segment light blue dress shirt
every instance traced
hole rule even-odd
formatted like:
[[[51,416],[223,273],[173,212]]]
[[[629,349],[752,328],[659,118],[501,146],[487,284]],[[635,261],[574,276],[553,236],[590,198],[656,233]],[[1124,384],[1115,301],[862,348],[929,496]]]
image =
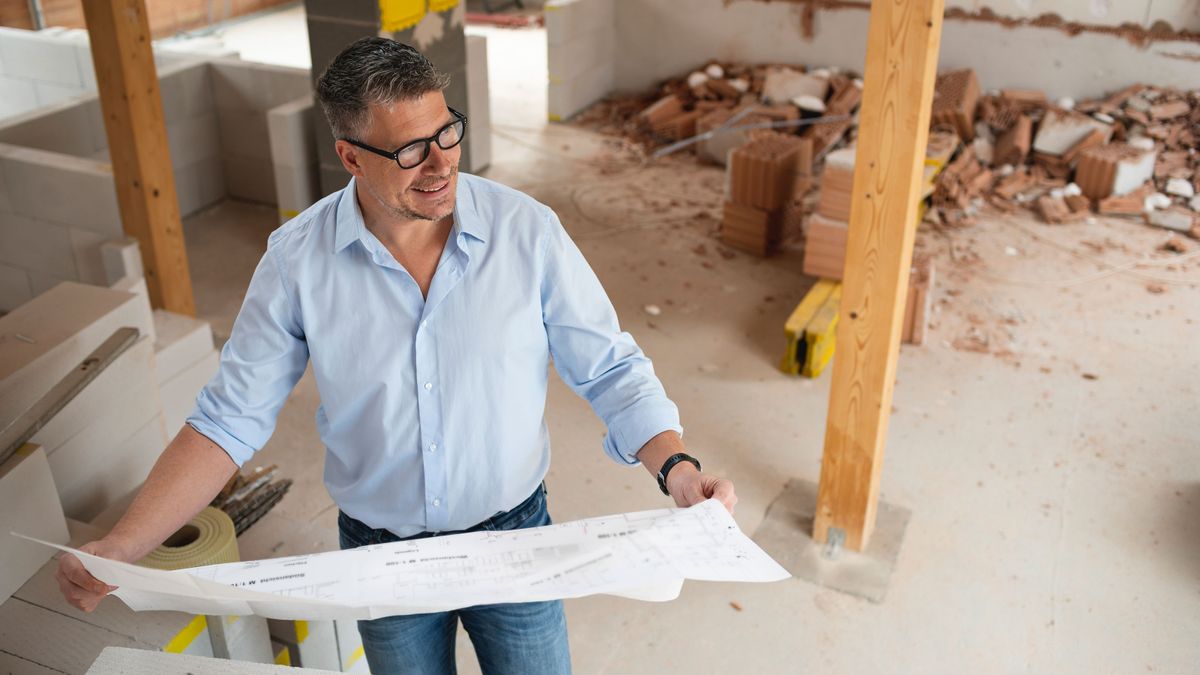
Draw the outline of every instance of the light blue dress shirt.
[[[401,535],[464,529],[520,504],[544,478],[550,462],[550,444],[544,418],[549,363],[575,392],[587,400],[608,428],[603,451],[622,464],[636,464],[636,452],[658,432],[681,429],[676,406],[669,400],[649,361],[629,334],[620,330],[614,310],[598,279],[551,209],[526,195],[483,178],[460,173],[452,229],[425,299],[415,281],[365,226],[352,181],[273,232],[221,356],[219,371],[200,393],[188,423],[223,448],[240,467],[265,444],[273,432],[279,411],[311,359],[321,401],[315,422],[327,451],[323,478],[332,497],[343,511],[368,525]]]

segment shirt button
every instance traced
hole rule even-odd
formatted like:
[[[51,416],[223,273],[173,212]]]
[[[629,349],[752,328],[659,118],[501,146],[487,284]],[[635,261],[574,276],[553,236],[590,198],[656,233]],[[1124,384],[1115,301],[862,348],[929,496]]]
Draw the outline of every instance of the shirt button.
[[[429,451],[434,452],[432,451],[436,451],[438,447],[436,443],[431,443],[429,446]]]
[[[431,382],[426,382],[424,385],[424,389],[428,391],[432,389],[432,385],[433,386]]]
[[[432,505],[435,507],[439,507],[441,503],[441,499],[436,498],[432,501]]]

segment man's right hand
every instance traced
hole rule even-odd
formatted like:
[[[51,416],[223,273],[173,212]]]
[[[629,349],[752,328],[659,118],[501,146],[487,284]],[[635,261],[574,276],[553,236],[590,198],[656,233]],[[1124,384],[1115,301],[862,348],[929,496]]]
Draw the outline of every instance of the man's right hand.
[[[56,577],[63,595],[71,605],[86,612],[92,612],[103,598],[117,588],[100,581],[91,575],[76,556],[64,552],[60,557]],[[84,545],[79,550],[101,557],[119,559],[114,550],[101,539]]]

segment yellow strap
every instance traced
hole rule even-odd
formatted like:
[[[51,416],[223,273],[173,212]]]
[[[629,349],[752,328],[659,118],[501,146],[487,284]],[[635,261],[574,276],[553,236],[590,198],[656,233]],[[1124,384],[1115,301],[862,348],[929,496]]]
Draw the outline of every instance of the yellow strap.
[[[308,622],[303,620],[296,620],[295,625],[298,644],[304,642],[308,636],[309,631],[308,626]]]
[[[274,662],[275,664],[285,666],[291,666],[290,650],[285,644],[278,654],[275,655]]]
[[[199,634],[203,632],[207,627],[206,619],[204,615],[197,616],[166,645],[164,651],[177,654],[182,653],[186,650]]]

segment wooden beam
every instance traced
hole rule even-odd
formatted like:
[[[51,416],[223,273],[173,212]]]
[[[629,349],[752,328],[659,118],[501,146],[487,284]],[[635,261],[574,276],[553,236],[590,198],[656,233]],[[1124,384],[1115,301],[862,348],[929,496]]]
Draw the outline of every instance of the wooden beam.
[[[875,523],[880,474],[887,431],[914,238],[945,0],[872,0],[849,228],[830,400],[813,537],[818,542],[840,541],[847,549],[865,550]]]
[[[144,0],[83,0],[84,9],[124,231],[139,241],[152,306],[192,316],[195,310],[182,227]]]

